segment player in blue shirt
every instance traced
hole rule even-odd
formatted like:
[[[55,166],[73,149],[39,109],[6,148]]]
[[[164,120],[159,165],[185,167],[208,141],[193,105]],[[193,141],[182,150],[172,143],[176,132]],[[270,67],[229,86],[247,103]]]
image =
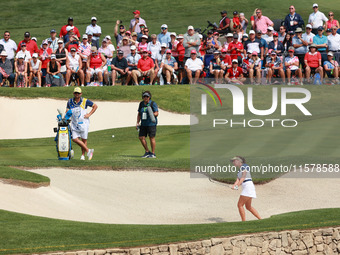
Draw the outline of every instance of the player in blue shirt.
[[[81,88],[77,87],[74,90],[74,98],[69,99],[67,105],[67,111],[71,110],[72,114],[71,121],[72,141],[79,145],[81,147],[82,153],[81,160],[85,160],[85,152],[86,152],[89,160],[91,160],[93,156],[94,149],[89,149],[87,146],[87,142],[89,126],[89,117],[97,110],[98,106],[91,101],[85,98],[81,97],[82,93]],[[92,107],[92,110],[87,114],[87,107]]]

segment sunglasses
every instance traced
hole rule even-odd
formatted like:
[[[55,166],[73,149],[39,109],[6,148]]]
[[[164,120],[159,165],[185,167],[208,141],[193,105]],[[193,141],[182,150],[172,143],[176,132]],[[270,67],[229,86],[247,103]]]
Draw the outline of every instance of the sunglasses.
[[[149,30],[144,30],[144,32],[149,32]]]
[[[330,14],[327,16],[334,16],[334,14]]]
[[[191,55],[196,55],[196,53],[191,53]]]
[[[146,95],[144,96],[143,97],[143,98],[147,97],[148,98],[150,97]]]
[[[80,94],[82,93],[76,92],[73,93],[76,94]]]
[[[288,8],[291,9],[295,9],[293,8]]]
[[[262,12],[256,12],[256,14],[260,14]]]
[[[167,55],[171,55],[171,53],[166,53]]]

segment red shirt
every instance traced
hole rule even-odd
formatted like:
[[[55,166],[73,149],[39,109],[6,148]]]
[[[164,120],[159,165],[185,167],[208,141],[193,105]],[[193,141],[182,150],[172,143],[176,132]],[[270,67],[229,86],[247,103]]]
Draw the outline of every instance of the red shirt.
[[[95,68],[100,68],[102,66],[103,62],[101,57],[101,53],[98,53],[98,54],[94,56],[91,53],[90,58],[90,68],[94,69]]]
[[[206,52],[204,51],[206,50],[202,50],[202,49],[204,42],[202,41],[199,47],[199,51],[201,56],[204,56]]]
[[[185,61],[184,60],[185,49],[183,45],[183,43],[178,43],[177,47],[178,55],[178,60],[181,62]]]
[[[233,17],[233,28],[236,28],[239,24],[240,26],[240,21],[239,17]]]
[[[68,51],[69,53],[71,49],[72,48],[76,48],[78,50],[79,47],[78,44],[72,44],[70,43],[67,49]]]
[[[237,67],[236,70],[236,71],[232,68],[228,69],[227,71],[229,74],[229,78],[238,78],[242,73],[242,69],[241,67]]]
[[[235,43],[234,41],[233,41],[229,43],[228,47],[228,51],[231,50],[230,55],[231,55],[231,59],[237,59],[238,56],[241,56],[241,52],[239,52],[235,49],[243,50],[242,51],[244,50],[243,44],[240,42]]]
[[[315,52],[317,53],[312,54],[309,52],[305,54],[305,56],[304,60],[307,60],[308,65],[313,68],[315,68],[319,67],[319,60],[321,60],[321,56],[320,52]]]
[[[59,37],[64,37],[67,33],[66,27],[69,26],[68,24],[63,26],[62,27],[60,31]],[[78,28],[74,26],[73,31],[78,37],[79,38],[80,38],[80,34]]]
[[[221,60],[225,63],[223,64],[231,65],[232,63],[231,57],[228,55],[226,55],[224,59]]]
[[[152,59],[149,57],[145,58],[147,59],[142,58],[138,61],[137,68],[143,71],[147,71],[154,67],[154,63]]]
[[[52,53],[52,49],[51,48],[47,48],[45,53],[44,55],[44,50],[42,47],[39,52],[39,54],[42,64],[41,68],[47,68],[48,61],[49,63],[50,61],[50,57]]]
[[[39,53],[39,49],[35,41],[30,39],[27,43],[25,40],[20,41],[18,45],[17,51],[18,53],[21,49],[21,43],[26,43],[26,48],[30,53],[32,57],[33,53]]]

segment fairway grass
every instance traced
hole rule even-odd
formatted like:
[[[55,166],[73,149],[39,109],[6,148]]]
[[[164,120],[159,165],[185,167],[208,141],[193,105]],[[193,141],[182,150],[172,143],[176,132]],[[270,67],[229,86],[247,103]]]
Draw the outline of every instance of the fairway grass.
[[[86,223],[52,219],[21,214],[0,210],[0,227],[1,231],[0,246],[0,254],[23,253],[28,253],[77,250],[90,249],[101,249],[117,247],[127,247],[142,246],[207,239],[214,237],[225,237],[240,234],[270,231],[280,231],[284,230],[317,228],[340,225],[340,209],[319,209],[287,213],[273,216],[269,218],[258,221],[236,222],[208,224],[184,225],[117,225]]]

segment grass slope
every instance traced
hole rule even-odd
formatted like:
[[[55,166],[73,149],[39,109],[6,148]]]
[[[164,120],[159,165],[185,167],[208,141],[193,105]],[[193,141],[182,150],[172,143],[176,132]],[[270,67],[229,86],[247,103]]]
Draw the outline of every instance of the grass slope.
[[[167,1],[156,0],[145,2],[139,2],[131,0],[122,1],[122,0],[115,1],[105,0],[91,1],[87,0],[83,1],[78,0],[72,1],[63,0],[52,2],[33,0],[29,2],[21,0],[14,1],[2,1],[2,9],[7,11],[2,13],[0,20],[3,30],[10,30],[13,39],[18,42],[23,39],[23,35],[25,31],[30,31],[32,36],[37,37],[39,45],[42,40],[48,37],[50,29],[55,28],[59,33],[61,26],[65,25],[69,16],[74,17],[74,23],[79,29],[81,34],[85,32],[86,26],[90,24],[90,18],[95,15],[98,19],[98,24],[102,29],[102,36],[109,35],[113,36],[115,23],[117,19],[122,20],[124,25],[128,26],[130,21],[133,17],[132,12],[136,9],[141,10],[141,15],[146,21],[151,33],[160,33],[160,26],[164,23],[168,24],[170,32],[185,33],[188,25],[204,28],[207,26],[206,20],[219,23],[220,17],[220,11],[224,9],[228,11],[228,16],[232,18],[232,12],[236,10],[244,13],[249,20],[255,8],[262,8],[264,15],[272,19],[283,19],[288,13],[288,8],[290,4],[295,5],[297,11],[302,17],[307,24],[309,14],[312,12],[312,2],[308,0],[293,0],[288,3],[284,3],[278,0],[269,0],[257,1],[241,0],[237,1],[237,6],[234,1],[228,2],[221,0],[217,0],[212,3],[209,1],[191,1],[187,2],[179,0]],[[318,2],[320,11],[326,13],[331,10],[335,12],[335,18],[339,19],[340,11],[336,8],[337,0],[322,0]]]
[[[144,245],[151,245],[194,240],[207,239],[213,237],[237,235],[238,234],[268,231],[277,231],[295,229],[302,229],[315,228],[340,225],[340,221],[339,217],[340,209],[322,209],[318,210],[311,210],[281,214],[259,221],[237,222],[208,224],[186,225],[118,225],[85,223],[51,219],[21,214],[0,210],[0,254],[45,252],[86,249],[93,249],[115,247],[130,247]]]
[[[177,169],[189,169],[189,126],[159,126],[157,133],[157,159],[142,159],[141,156],[145,153],[138,139],[138,133],[134,127],[126,128],[112,129],[90,133],[89,138],[89,146],[95,148],[95,153],[92,161],[80,161],[80,149],[78,145],[72,144],[75,151],[75,159],[68,161],[61,161],[57,160],[57,156],[54,138],[31,139],[21,140],[0,140],[0,165],[7,166],[46,167],[83,167],[96,168],[100,167],[111,168],[140,168]],[[115,137],[111,138],[114,133]]]
[[[49,178],[41,175],[30,172],[25,171],[9,167],[4,166],[0,166],[0,178],[15,180],[26,181],[24,182],[43,183],[48,183],[50,182]]]
[[[127,102],[132,101],[141,101],[141,95],[143,91],[148,90],[152,93],[152,99],[156,101],[161,109],[181,113],[190,113],[190,85],[172,85],[170,86],[126,86],[102,87],[98,88],[94,87],[82,87],[83,96],[92,100],[121,101]],[[73,89],[72,87],[52,88],[53,87],[47,89],[43,88],[19,89],[21,88],[0,88],[0,96],[26,98],[36,98],[41,97],[50,98],[65,99],[65,103],[68,98],[72,97]]]

